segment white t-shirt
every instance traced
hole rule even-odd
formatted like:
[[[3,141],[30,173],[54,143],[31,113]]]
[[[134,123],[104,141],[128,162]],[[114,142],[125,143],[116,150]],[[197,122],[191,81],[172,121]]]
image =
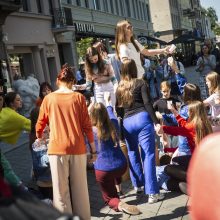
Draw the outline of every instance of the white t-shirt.
[[[137,68],[138,74],[137,72],[138,78],[142,78],[142,77],[145,72],[143,67],[142,66],[140,56],[140,52],[138,52],[132,43],[129,43],[125,44],[121,44],[119,49],[119,53],[120,59],[125,58],[133,59],[135,61]],[[144,48],[145,49],[136,39],[135,41],[141,52]]]
[[[214,119],[215,118],[220,115],[220,104],[216,104],[216,99],[217,101],[220,97],[220,94],[218,93],[214,93],[208,97],[205,101],[207,103],[208,103],[211,109],[211,115]],[[220,131],[220,125],[212,125],[213,132],[215,132]]]
[[[209,104],[211,109],[211,116],[216,117],[219,115],[220,115],[220,104],[216,104],[216,101],[215,100],[220,98],[220,94],[216,93],[214,93],[208,97],[205,101],[205,102]]]

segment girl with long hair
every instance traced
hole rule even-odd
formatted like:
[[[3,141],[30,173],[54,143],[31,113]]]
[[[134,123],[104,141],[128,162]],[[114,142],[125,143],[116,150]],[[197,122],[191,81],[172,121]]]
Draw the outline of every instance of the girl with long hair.
[[[140,54],[143,54],[145,56],[153,56],[158,54],[169,53],[169,46],[162,49],[147,49],[143,46],[134,38],[133,27],[131,23],[127,20],[122,20],[117,23],[116,28],[115,38],[116,54],[119,59],[123,62],[127,59],[132,59],[135,61],[137,68],[137,74],[138,78],[142,78],[144,73],[144,69],[142,66],[141,61]]]
[[[94,135],[97,136],[97,142],[96,146],[98,153],[97,158],[94,164],[96,179],[101,189],[102,195],[105,202],[107,204],[116,211],[123,211],[129,214],[139,214],[140,212],[136,206],[125,203],[120,200],[118,195],[117,190],[115,185],[121,184],[121,176],[125,173],[127,166],[127,162],[125,157],[120,147],[119,142],[119,134],[118,136],[119,126],[117,120],[114,115],[112,106],[108,106],[106,110],[105,106],[101,103],[95,103],[92,108],[90,115],[93,127]]]
[[[96,48],[92,47],[87,48],[85,67],[86,77],[86,88],[87,90],[91,89],[92,85],[92,82],[94,82],[94,95],[96,102],[100,102],[104,104],[105,106],[104,96],[104,92],[110,92],[111,95],[112,105],[115,106],[115,100],[116,100],[115,96],[115,92],[118,85],[117,79],[116,79],[113,68],[112,68],[111,64],[104,60]]]
[[[164,133],[176,136],[179,135],[186,137],[189,146],[192,154],[196,148],[203,138],[212,132],[212,128],[206,113],[205,105],[200,101],[192,101],[188,106],[188,118],[187,120],[181,117],[178,112],[171,104],[170,108],[177,120],[179,127],[173,126],[163,126],[160,128],[156,128],[158,134],[160,135]],[[174,163],[166,166],[158,167],[157,170],[157,177],[159,185],[166,190],[177,191],[181,191],[187,195],[186,186],[186,179],[187,171],[191,157],[191,155],[184,155],[182,156],[178,156],[173,158]]]
[[[50,164],[53,188],[53,200],[54,206],[62,212],[73,213],[84,219],[91,219],[86,170],[87,151],[84,139],[85,134],[91,146],[91,153],[96,153],[94,142],[92,127],[87,108],[85,98],[82,94],[72,91],[72,87],[76,82],[74,68],[64,65],[58,74],[57,81],[58,90],[49,94],[44,98],[40,108],[40,112],[36,126],[36,135],[40,142],[42,140],[42,136],[45,126],[49,124],[50,131],[48,149],[48,155]]]
[[[220,76],[218,73],[214,72],[210,72],[206,77],[206,84],[208,88],[210,96],[202,102],[205,104],[205,105],[210,107],[211,109],[211,115],[210,119],[212,124],[213,132],[220,131]]]
[[[134,60],[130,59],[126,59],[122,65],[121,80],[118,87],[116,95],[119,107],[123,107],[124,111],[123,126],[124,135],[126,142],[128,150],[129,163],[130,167],[130,174],[133,185],[138,192],[144,186],[146,194],[150,194],[149,195],[148,203],[154,203],[163,198],[163,195],[159,194],[159,188],[157,184],[156,174],[155,155],[155,140],[154,123],[156,126],[160,126],[155,114],[152,106],[148,89],[147,85],[143,79],[137,79],[137,68]],[[141,148],[141,156],[140,158],[139,144]]]

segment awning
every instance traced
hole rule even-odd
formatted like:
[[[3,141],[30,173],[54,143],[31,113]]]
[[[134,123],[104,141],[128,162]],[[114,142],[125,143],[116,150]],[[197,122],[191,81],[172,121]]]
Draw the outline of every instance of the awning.
[[[187,34],[184,34],[180,36],[167,43],[168,44],[173,44],[184,43],[188,43],[196,41],[203,41],[204,39],[199,37],[195,37],[191,35]]]
[[[167,45],[168,43],[167,42],[153,37],[147,36],[138,36],[138,39],[140,43],[148,43],[148,41],[156,42],[160,44],[161,45]]]

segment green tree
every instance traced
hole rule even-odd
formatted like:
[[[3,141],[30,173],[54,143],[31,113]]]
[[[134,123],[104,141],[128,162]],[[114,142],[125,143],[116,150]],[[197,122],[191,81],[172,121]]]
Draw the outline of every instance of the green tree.
[[[217,23],[213,30],[215,34],[216,35],[220,36],[220,27]]]
[[[76,42],[77,50],[79,61],[81,61],[85,59],[86,51],[88,47],[90,47],[94,39],[91,37],[87,38],[84,38],[79,41]]]
[[[215,28],[216,24],[217,20],[218,22],[218,17],[214,8],[213,7],[209,7],[208,9],[207,7],[207,16],[210,17],[211,27],[213,30]]]

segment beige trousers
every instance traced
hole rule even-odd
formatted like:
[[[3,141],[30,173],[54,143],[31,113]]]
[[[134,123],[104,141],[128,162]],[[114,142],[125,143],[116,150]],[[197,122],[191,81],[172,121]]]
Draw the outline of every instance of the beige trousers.
[[[49,155],[49,159],[51,170],[53,186],[53,203],[56,208],[62,212],[73,214],[77,215],[84,220],[89,220],[91,217],[89,199],[87,180],[86,169],[86,154],[81,155]]]

